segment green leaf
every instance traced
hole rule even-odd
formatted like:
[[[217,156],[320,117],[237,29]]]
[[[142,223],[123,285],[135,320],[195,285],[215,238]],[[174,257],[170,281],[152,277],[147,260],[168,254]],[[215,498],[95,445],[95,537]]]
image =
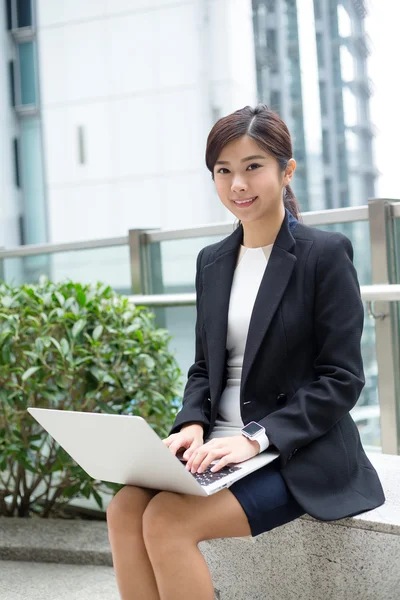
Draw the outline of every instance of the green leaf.
[[[41,369],[41,366],[34,366],[36,367],[31,367],[23,373],[22,377],[22,381],[26,381],[32,375],[40,369]]]
[[[61,351],[64,356],[65,356],[68,354],[69,350],[69,344],[66,338],[62,338],[61,343],[60,341]]]
[[[140,325],[140,323],[137,319],[137,322],[135,322],[128,326],[128,327],[124,329],[124,333],[127,334],[129,334],[139,329]]]
[[[54,337],[50,337],[51,342],[57,349],[61,355],[63,355],[60,344]]]
[[[79,291],[77,294],[77,299],[79,304],[83,307],[86,305],[86,301],[87,301],[85,293],[83,291]]]
[[[61,293],[56,291],[55,294],[56,297],[61,307],[63,307],[65,303],[65,297]]]
[[[52,295],[51,293],[45,293],[43,297],[43,302],[45,306],[49,306],[51,305],[53,300]]]
[[[95,341],[96,341],[99,339],[103,332],[104,327],[102,325],[98,325],[94,330],[92,336]]]
[[[72,337],[75,338],[79,335],[86,325],[86,321],[83,319],[79,319],[74,325],[72,331]]]
[[[92,494],[96,501],[96,502],[100,509],[103,509],[103,502],[102,498],[95,488],[92,488]]]
[[[3,296],[1,300],[2,304],[5,308],[9,308],[12,306],[14,299],[8,296]]]
[[[44,348],[44,344],[43,339],[39,338],[36,338],[35,343],[35,345],[37,352],[41,354],[43,352]]]

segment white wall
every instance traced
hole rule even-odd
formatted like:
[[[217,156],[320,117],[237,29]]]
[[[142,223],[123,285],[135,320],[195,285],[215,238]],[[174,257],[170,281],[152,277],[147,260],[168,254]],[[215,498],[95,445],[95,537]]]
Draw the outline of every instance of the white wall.
[[[216,109],[221,116],[256,101],[256,85],[251,0],[85,0],[73,0],[63,3],[52,0],[37,0],[39,64],[46,168],[50,241],[57,242],[125,235],[129,228],[172,228],[235,219],[220,203],[204,161],[206,141]],[[167,245],[163,250],[166,282],[192,282],[192,269],[179,269],[181,250],[179,243]],[[55,259],[57,279],[62,275],[84,278],[71,255]],[[115,286],[126,280],[126,265],[122,266],[116,261],[115,267],[100,271],[102,277]],[[78,127],[84,128],[86,164],[79,164]],[[90,278],[96,277],[96,256],[87,255]]]
[[[251,0],[186,0],[179,2],[168,0],[121,0],[56,3],[51,0],[38,0],[38,29],[41,84],[41,100],[44,130],[51,241],[63,241],[125,234],[129,227],[179,227],[229,218],[216,197],[204,160],[206,138],[212,123],[212,105],[224,114],[256,100],[254,55],[251,21]],[[78,159],[78,126],[84,127],[87,161],[83,166]],[[210,22],[204,21],[208,11]]]

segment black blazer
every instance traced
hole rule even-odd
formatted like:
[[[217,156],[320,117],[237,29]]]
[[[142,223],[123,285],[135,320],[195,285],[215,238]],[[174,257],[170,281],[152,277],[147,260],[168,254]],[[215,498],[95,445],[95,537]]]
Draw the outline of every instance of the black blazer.
[[[384,503],[385,499],[380,481],[361,444],[357,428],[349,413],[356,402],[365,383],[360,346],[364,314],[356,271],[353,265],[353,249],[350,240],[340,233],[331,233],[309,227],[299,222],[287,211],[276,239],[256,299],[250,323],[243,363],[240,399],[243,423],[255,420],[264,426],[271,443],[280,453],[280,470],[289,490],[307,513],[321,520],[335,520],[372,509]],[[226,382],[226,354],[227,320],[231,286],[240,246],[243,240],[243,229],[240,225],[234,232],[222,241],[204,248],[198,256],[196,282],[197,310],[195,361],[189,370],[182,406],[170,433],[176,433],[186,422],[198,422],[203,425],[205,439],[212,430],[218,411],[219,401]]]

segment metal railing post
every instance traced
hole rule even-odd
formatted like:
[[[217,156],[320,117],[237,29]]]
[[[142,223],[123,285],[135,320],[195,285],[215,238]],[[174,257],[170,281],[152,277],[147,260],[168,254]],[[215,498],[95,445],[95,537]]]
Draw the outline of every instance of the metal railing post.
[[[0,258],[0,282],[4,282],[5,280],[5,274],[4,263],[4,259]],[[5,249],[2,247],[0,247],[0,252]]]
[[[136,229],[128,231],[128,238],[130,261],[131,287],[133,294],[140,294],[147,293],[143,280],[142,257],[141,239],[143,234],[143,230]]]
[[[160,242],[150,242],[148,232],[141,230],[129,230],[128,234],[130,257],[131,278],[132,292],[135,295],[163,294],[165,290],[163,282],[162,269],[161,246]],[[165,327],[165,308],[152,309],[156,314],[158,326]]]
[[[396,398],[399,387],[399,323],[396,308],[396,304],[385,301],[377,301],[374,306],[376,341],[376,352],[378,367],[378,386],[380,410],[382,453],[399,454],[399,433]],[[372,199],[368,203],[371,250],[371,268],[373,284],[392,284],[396,283],[393,270],[394,258],[393,230],[391,220],[391,201],[384,199]]]
[[[163,278],[161,246],[161,242],[155,242],[150,240],[149,231],[143,232],[140,238],[141,264],[142,271],[143,293],[149,295],[161,295],[165,293]],[[157,326],[165,328],[167,324],[166,312],[167,308],[162,306],[153,306],[152,311],[155,314]]]

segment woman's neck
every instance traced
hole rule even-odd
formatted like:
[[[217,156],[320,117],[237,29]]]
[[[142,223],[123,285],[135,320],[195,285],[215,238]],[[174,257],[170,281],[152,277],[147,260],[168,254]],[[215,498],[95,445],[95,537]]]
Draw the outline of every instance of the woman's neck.
[[[285,217],[285,209],[282,203],[282,209],[275,214],[269,215],[267,218],[247,223],[242,223],[244,233],[243,238],[243,246],[250,248],[254,248],[263,247],[274,243]]]

